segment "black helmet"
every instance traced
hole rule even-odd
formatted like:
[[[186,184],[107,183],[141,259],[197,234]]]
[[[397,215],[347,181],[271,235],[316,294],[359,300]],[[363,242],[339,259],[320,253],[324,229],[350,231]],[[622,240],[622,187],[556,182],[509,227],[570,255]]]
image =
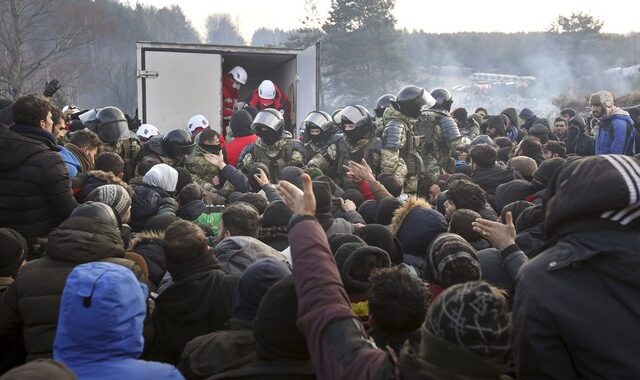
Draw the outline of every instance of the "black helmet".
[[[311,111],[304,120],[305,128],[318,128],[324,131],[330,128],[333,124],[333,117],[326,112],[322,111]]]
[[[180,129],[175,129],[164,135],[162,142],[162,148],[164,153],[169,157],[174,159],[182,155],[191,155],[195,148],[196,143],[192,139],[190,134],[186,130]]]
[[[358,105],[350,105],[343,108],[338,115],[340,119],[340,126],[342,127],[346,124],[353,124],[357,127],[366,126],[372,125],[370,112],[365,107]]]
[[[338,108],[340,109],[336,109],[331,115],[332,119],[336,125],[340,124],[341,120],[340,113],[342,110],[342,108]]]
[[[282,115],[278,110],[272,108],[268,108],[259,112],[254,119],[252,124],[252,128],[257,131],[261,127],[266,127],[274,131],[279,131],[283,129],[284,125],[284,119]]]
[[[110,107],[112,106],[99,109],[93,109],[81,112],[78,117],[87,127],[89,129],[98,135],[102,141],[109,143],[114,143],[121,139],[122,135],[128,130],[128,122],[123,112],[116,107]]]
[[[409,85],[400,90],[396,98],[396,100],[391,102],[392,106],[403,114],[411,118],[418,118],[423,107],[429,108],[436,103],[432,96],[423,88],[412,85]]]
[[[103,222],[111,225],[117,229],[119,227],[118,218],[112,207],[104,203],[98,202],[89,201],[79,205],[71,212],[70,217],[81,217],[96,218]]]
[[[396,96],[392,94],[385,94],[380,97],[377,101],[377,102],[375,110],[376,117],[382,117],[385,110],[390,106],[392,101],[396,101]]]
[[[438,88],[431,91],[431,96],[435,98],[436,102],[438,108],[443,110],[450,111],[453,100],[451,93],[447,90],[443,88]]]

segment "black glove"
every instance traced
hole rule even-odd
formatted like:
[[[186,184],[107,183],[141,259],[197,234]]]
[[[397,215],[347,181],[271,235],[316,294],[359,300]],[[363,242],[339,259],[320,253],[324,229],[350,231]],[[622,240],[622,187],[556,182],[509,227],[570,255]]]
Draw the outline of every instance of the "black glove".
[[[61,84],[57,79],[53,79],[53,80],[46,82],[44,92],[43,90],[43,95],[46,97],[51,97],[61,88]]]

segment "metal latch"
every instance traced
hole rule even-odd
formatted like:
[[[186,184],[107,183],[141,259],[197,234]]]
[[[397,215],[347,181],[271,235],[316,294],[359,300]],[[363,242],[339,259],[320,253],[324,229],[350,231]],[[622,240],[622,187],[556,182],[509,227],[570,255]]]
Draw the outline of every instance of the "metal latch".
[[[154,71],[142,70],[137,70],[137,78],[154,79],[158,77],[159,75],[159,73]]]

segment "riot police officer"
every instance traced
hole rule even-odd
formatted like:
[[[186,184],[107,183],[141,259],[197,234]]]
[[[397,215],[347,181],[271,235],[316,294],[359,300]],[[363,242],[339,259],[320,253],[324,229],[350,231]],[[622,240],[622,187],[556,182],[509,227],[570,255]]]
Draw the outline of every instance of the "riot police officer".
[[[409,85],[400,90],[395,100],[390,102],[392,106],[386,109],[383,116],[384,128],[381,143],[381,172],[391,174],[404,183],[405,192],[411,194],[416,193],[418,186],[418,180],[422,170],[422,157],[419,147],[422,140],[414,128],[423,107],[430,107],[436,104],[436,100],[424,89],[413,85]]]
[[[470,143],[469,139],[461,135],[456,122],[449,113],[453,100],[448,90],[439,88],[431,92],[432,97],[437,101],[432,107],[423,106],[416,127],[416,131],[421,137],[420,149],[423,163],[420,190],[424,191],[430,184],[434,183],[441,174],[454,172],[455,168],[452,152],[462,149]]]
[[[321,111],[311,111],[304,120],[305,150],[305,160],[308,161],[317,155],[321,153],[326,146],[340,138],[340,135],[336,136],[337,126],[334,122],[332,116],[325,112]]]
[[[348,161],[358,161],[365,159],[374,172],[378,172],[380,164],[380,140],[375,134],[375,124],[369,112],[365,107],[358,105],[349,105],[341,110],[334,118],[341,120],[339,126],[344,136],[329,144],[323,152],[309,161],[308,167],[317,167],[332,178],[340,185],[344,187],[355,187],[358,185],[349,183],[343,166],[347,165]]]
[[[396,96],[392,94],[384,94],[377,100],[376,107],[374,110],[375,114],[375,120],[377,135],[379,137],[381,136],[384,128],[383,117],[384,113],[387,108],[391,107],[391,103],[396,100]]]
[[[180,129],[175,129],[164,135],[153,136],[144,146],[139,156],[140,161],[145,157],[150,156],[166,164],[175,168],[180,167],[185,167],[187,163],[187,159],[191,156],[195,148],[196,144],[192,139],[191,135],[186,130]]]
[[[290,133],[285,133],[284,129],[285,123],[284,117],[278,110],[271,108],[267,108],[257,114],[253,122],[252,127],[258,137],[257,141],[245,147],[241,153],[238,160],[238,169],[247,171],[252,163],[257,162],[262,163],[268,167],[270,172],[270,179],[272,183],[278,182],[280,173],[285,167],[290,166],[302,167],[305,161],[304,152],[304,147],[300,141],[292,138]]]
[[[104,108],[85,111],[78,117],[88,129],[96,133],[103,143],[101,148],[103,152],[112,152],[121,156],[125,163],[124,179],[129,180],[135,176],[135,169],[136,159],[141,149],[141,145],[134,133],[129,130],[127,118],[123,112],[116,107],[104,107]]]

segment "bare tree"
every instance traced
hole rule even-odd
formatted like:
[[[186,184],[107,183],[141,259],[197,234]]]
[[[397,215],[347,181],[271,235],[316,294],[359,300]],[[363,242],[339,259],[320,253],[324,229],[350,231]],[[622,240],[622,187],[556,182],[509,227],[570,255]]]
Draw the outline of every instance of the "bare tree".
[[[14,99],[32,89],[34,76],[73,49],[91,41],[92,37],[82,6],[76,3],[72,6],[68,7],[63,6],[66,2],[52,0],[0,0],[0,89],[10,97]]]
[[[229,14],[213,14],[208,17],[206,22],[207,36],[207,42],[210,43],[230,45],[246,45],[246,42],[240,34],[236,25]]]

